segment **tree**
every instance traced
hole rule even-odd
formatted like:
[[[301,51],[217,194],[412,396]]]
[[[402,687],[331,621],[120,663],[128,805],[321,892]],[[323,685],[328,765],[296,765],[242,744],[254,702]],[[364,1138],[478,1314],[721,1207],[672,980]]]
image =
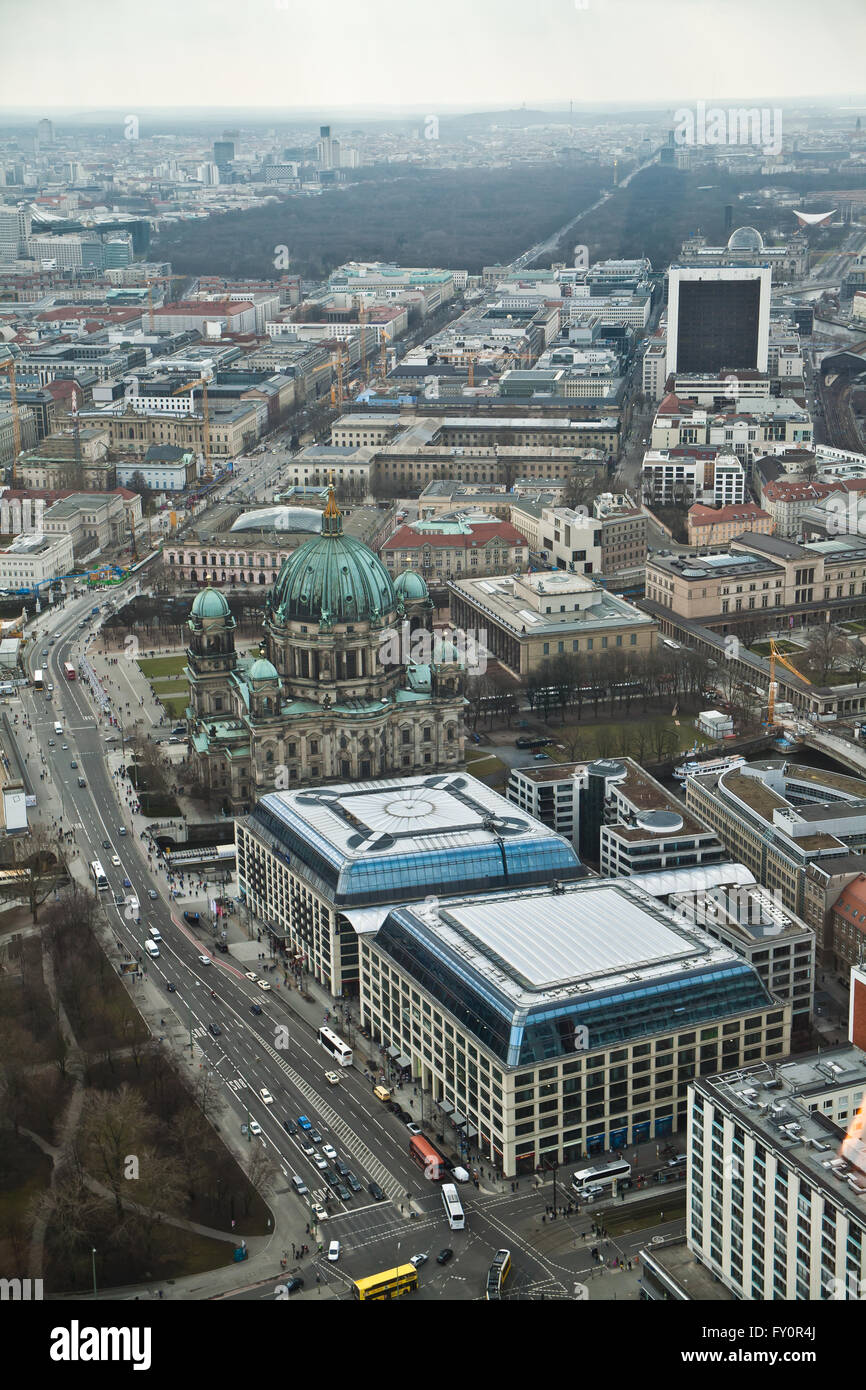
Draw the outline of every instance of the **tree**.
[[[46,826],[34,826],[26,838],[13,840],[16,867],[24,871],[27,876],[23,883],[21,893],[27,900],[33,923],[37,923],[39,909],[61,881],[67,877],[66,867],[61,857],[60,842]]]
[[[866,665],[866,648],[860,638],[856,637],[849,642],[846,657],[850,672],[855,677],[858,688],[861,682],[861,678]]]
[[[826,623],[819,626],[811,631],[806,650],[806,659],[819,685],[826,685],[830,675],[843,656],[848,654],[849,640],[846,634],[834,624]]]

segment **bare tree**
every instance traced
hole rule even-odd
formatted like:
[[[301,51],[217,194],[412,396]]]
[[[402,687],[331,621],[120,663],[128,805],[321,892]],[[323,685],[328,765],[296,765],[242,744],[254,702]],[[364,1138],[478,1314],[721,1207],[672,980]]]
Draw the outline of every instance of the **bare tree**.
[[[848,636],[835,624],[822,624],[811,631],[806,651],[806,656],[810,669],[814,672],[818,685],[826,685],[830,675],[842,657],[847,655],[849,644]]]
[[[33,923],[37,923],[39,909],[49,896],[67,875],[66,867],[61,855],[61,843],[46,826],[35,826],[25,839],[13,839],[16,866],[28,875],[22,883],[21,893],[27,900]]]

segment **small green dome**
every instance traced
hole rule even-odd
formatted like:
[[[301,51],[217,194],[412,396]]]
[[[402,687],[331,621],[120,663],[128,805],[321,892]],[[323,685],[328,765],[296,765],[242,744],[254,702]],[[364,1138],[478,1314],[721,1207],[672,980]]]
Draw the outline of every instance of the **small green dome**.
[[[248,672],[248,679],[253,682],[278,680],[279,676],[277,670],[271,662],[263,658],[258,658],[253,663]]]
[[[196,596],[191,609],[191,616],[203,619],[218,619],[230,616],[230,608],[224,596],[216,589],[209,587],[200,591]]]
[[[326,626],[382,619],[395,613],[400,603],[390,576],[376,555],[360,541],[343,534],[341,517],[332,490],[322,521],[322,534],[302,545],[287,558],[266,601],[266,614],[281,623],[289,621],[311,622]]]
[[[398,576],[395,583],[395,590],[398,596],[408,602],[423,601],[429,599],[429,591],[425,579],[412,569],[405,571]]]

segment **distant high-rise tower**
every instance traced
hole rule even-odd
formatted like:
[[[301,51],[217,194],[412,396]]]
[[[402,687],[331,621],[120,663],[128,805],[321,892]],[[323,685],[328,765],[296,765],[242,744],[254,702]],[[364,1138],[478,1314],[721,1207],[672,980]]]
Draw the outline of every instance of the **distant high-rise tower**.
[[[214,142],[213,149],[214,162],[221,171],[228,168],[235,157],[235,148],[234,141],[223,139]]]
[[[52,146],[54,142],[53,122],[45,117],[38,122],[37,129],[37,138],[40,145]]]
[[[335,157],[334,144],[339,150],[339,142],[332,140],[330,126],[320,126],[320,138],[317,144],[317,160],[322,169],[330,169],[335,167]]]
[[[733,216],[734,210],[733,205],[725,205],[725,213],[724,230],[726,238],[730,236],[733,228]]]
[[[707,267],[671,266],[668,279],[667,373],[714,373],[743,370],[767,371],[768,357],[771,270],[769,266],[757,264],[753,266]]]

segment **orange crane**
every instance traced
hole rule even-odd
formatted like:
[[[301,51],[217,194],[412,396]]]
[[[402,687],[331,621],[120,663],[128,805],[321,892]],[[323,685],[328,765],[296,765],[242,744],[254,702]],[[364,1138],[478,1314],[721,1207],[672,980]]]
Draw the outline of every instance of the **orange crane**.
[[[21,443],[15,375],[15,358],[9,358],[8,360],[0,364],[0,371],[6,372],[9,376],[10,394],[13,435],[13,450],[11,476],[11,486],[16,488],[16,470],[17,460],[21,450]]]
[[[811,681],[796,668],[778,649],[775,640],[770,638],[770,677],[768,697],[767,723],[768,727],[774,724],[776,696],[775,668],[777,661],[781,662],[788,670],[806,684],[811,685]]]
[[[210,437],[210,420],[207,389],[208,379],[200,378],[174,390],[171,395],[178,395],[194,391],[197,387],[201,386],[203,390],[203,436],[205,460],[205,479],[208,481],[212,480]],[[194,409],[194,401],[191,396],[191,405]]]

